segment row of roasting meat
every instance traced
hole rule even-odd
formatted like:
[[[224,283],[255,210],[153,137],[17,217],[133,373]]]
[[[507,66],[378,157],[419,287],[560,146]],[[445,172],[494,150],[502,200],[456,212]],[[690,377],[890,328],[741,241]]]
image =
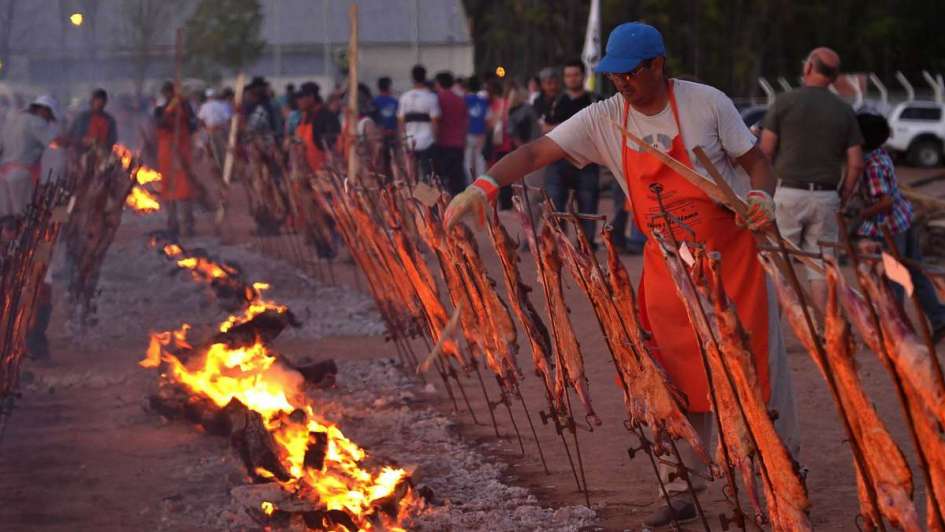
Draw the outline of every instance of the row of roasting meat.
[[[495,213],[486,213],[488,233],[501,268],[505,299],[488,273],[473,232],[462,223],[447,232],[439,215],[445,206],[444,196],[421,198],[406,184],[372,188],[353,187],[336,176],[325,185],[311,188],[318,207],[328,213],[364,276],[393,337],[424,334],[436,343],[435,358],[424,362],[424,368],[472,370],[480,362],[493,373],[505,393],[516,393],[524,373],[518,362],[518,323],[530,350],[534,372],[542,380],[551,412],[573,420],[568,393],[573,388],[589,425],[601,424],[592,406],[582,351],[565,300],[563,271],[589,299],[611,354],[622,387],[629,427],[645,427],[660,452],[669,452],[670,440],[684,440],[715,474],[734,483],[736,474],[752,507],[755,521],[777,530],[810,530],[808,493],[799,466],[777,431],[764,399],[745,330],[722,283],[720,255],[698,251],[687,262],[674,247],[657,238],[703,350],[720,431],[715,463],[685,414],[687,398],[674,387],[654,357],[650,335],[641,324],[631,280],[605,228],[606,267],[600,264],[585,234],[578,229],[579,215],[550,212],[549,202],[531,205],[523,188],[512,198],[522,226],[522,237],[536,263],[537,283],[547,307],[548,327],[532,302],[532,288],[523,280],[517,243]],[[926,344],[915,333],[878,268],[864,266],[855,272],[868,294],[863,295],[848,285],[835,262],[826,262],[829,298],[823,322],[807,323],[801,299],[790,286],[777,257],[762,251],[760,257],[778,294],[785,320],[834,389],[839,411],[850,429],[864,528],[873,529],[885,521],[903,530],[920,530],[911,471],[903,453],[877,413],[857,376],[853,328],[900,383],[933,488],[928,495],[928,528],[941,530],[938,508],[945,507],[945,385]],[[870,315],[869,305],[875,305],[878,320]]]

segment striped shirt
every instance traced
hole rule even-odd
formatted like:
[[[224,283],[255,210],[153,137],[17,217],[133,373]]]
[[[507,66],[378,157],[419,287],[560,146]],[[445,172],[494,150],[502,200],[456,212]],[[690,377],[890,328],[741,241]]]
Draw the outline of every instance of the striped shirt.
[[[911,225],[913,214],[913,208],[911,204],[901,193],[897,185],[894,165],[890,156],[883,148],[878,148],[869,152],[865,158],[865,165],[861,185],[861,192],[867,205],[872,205],[886,196],[891,196],[893,200],[891,211],[884,214],[878,214],[863,221],[856,232],[862,236],[879,239],[883,238],[881,226],[885,223],[893,235],[906,231]]]

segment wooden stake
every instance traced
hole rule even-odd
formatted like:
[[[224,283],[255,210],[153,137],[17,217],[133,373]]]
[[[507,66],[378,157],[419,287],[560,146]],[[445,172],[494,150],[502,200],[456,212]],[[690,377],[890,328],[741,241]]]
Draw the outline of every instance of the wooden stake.
[[[357,3],[353,3],[349,10],[350,34],[348,52],[348,94],[347,117],[345,133],[348,137],[347,174],[349,179],[356,180],[358,175],[359,163],[356,146],[358,115],[358,10]]]

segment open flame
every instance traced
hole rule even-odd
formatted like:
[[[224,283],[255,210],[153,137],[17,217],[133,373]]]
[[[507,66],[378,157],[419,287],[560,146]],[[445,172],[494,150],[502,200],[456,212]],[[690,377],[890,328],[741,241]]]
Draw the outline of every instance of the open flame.
[[[137,162],[133,153],[128,147],[116,143],[113,147],[113,153],[119,158],[124,169],[131,171],[131,177],[136,183],[125,202],[127,206],[140,213],[150,213],[160,210],[160,205],[155,194],[143,186],[149,183],[159,182],[163,179],[159,172],[145,165],[139,163],[132,169],[133,165]]]
[[[150,213],[160,210],[160,204],[155,195],[143,188],[135,185],[126,199],[126,205],[136,211],[142,213]]]
[[[319,418],[311,401],[302,393],[303,377],[299,373],[280,364],[264,344],[257,342],[250,346],[233,348],[221,343],[212,344],[203,355],[187,365],[164,348],[171,343],[178,344],[183,331],[152,334],[152,342],[142,366],[153,367],[156,359],[165,362],[168,368],[167,376],[193,392],[209,399],[222,409],[234,398],[262,416],[264,424],[273,436],[281,464],[291,477],[288,481],[275,480],[288,491],[296,493],[329,510],[342,510],[352,517],[362,530],[374,529],[373,518],[378,517],[376,505],[395,491],[408,474],[404,469],[388,467],[373,471],[361,466],[367,455],[358,445],[346,438],[337,427]],[[326,440],[323,464],[318,470],[305,462],[312,441],[319,437]],[[409,493],[398,502],[399,520],[420,503]],[[275,508],[270,504],[262,509],[271,513]],[[394,523],[386,523],[385,528],[393,527]],[[263,470],[263,476],[273,477]]]
[[[191,392],[207,398],[222,409],[234,399],[261,415],[265,427],[272,434],[280,464],[291,478],[281,481],[271,472],[259,467],[255,473],[279,483],[284,489],[325,509],[343,511],[363,530],[403,530],[397,526],[408,515],[418,510],[422,504],[409,488],[396,503],[397,517],[392,519],[377,509],[409,479],[407,470],[392,467],[370,468],[365,466],[366,452],[344,435],[339,428],[319,417],[310,398],[303,391],[304,377],[297,371],[281,363],[260,340],[248,346],[232,347],[224,343],[213,343],[203,352],[183,362],[172,352],[179,348],[189,348],[186,337],[189,326],[185,324],[178,330],[152,334],[146,357],[139,363],[144,367],[158,367],[162,362],[167,365],[164,377],[183,386]],[[268,310],[287,312],[286,307],[258,296],[240,313],[229,316],[218,328],[223,332]],[[325,454],[319,465],[310,462],[309,455],[314,445]],[[271,502],[262,502],[260,509],[265,515],[272,515],[277,510]],[[269,286],[257,282],[254,287],[258,294]],[[165,246],[165,252],[179,250],[174,244]]]

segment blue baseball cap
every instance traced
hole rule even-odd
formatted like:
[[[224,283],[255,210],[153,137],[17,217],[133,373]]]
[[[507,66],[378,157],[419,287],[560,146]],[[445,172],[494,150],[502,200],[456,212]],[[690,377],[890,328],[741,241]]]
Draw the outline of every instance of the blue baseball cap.
[[[650,25],[639,22],[629,22],[617,26],[610,34],[608,38],[605,55],[595,69],[596,73],[623,73],[632,71],[643,61],[659,56],[665,56],[665,48],[662,36],[658,30]]]

